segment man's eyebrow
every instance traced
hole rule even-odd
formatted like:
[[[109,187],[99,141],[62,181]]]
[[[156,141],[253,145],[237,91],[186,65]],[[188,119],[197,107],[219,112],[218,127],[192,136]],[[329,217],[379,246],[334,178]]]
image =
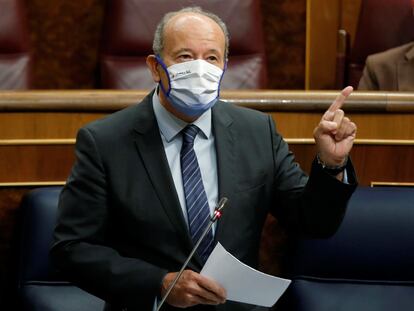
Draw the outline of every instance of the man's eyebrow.
[[[208,52],[211,53],[216,53],[220,54],[220,51],[217,49],[209,49]]]
[[[174,51],[175,56],[176,55],[183,52],[188,52],[192,53],[195,52],[191,49],[187,48],[181,48],[176,51]],[[212,48],[207,51],[207,53],[213,53],[220,54],[220,51],[217,49]]]
[[[193,52],[191,49],[187,48],[181,48],[176,51],[174,51],[174,54],[178,54],[184,52]]]

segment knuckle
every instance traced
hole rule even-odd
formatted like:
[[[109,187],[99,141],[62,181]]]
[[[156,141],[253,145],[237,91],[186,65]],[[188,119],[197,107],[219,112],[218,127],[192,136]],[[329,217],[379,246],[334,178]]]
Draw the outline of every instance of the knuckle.
[[[188,294],[193,295],[197,295],[199,292],[199,288],[195,283],[191,283],[189,284],[188,284],[187,288]]]
[[[186,270],[186,279],[190,281],[193,281],[195,278],[195,274],[194,272],[190,270]]]
[[[195,300],[194,296],[188,293],[184,296],[184,298],[185,304],[189,306],[193,305],[195,302]]]

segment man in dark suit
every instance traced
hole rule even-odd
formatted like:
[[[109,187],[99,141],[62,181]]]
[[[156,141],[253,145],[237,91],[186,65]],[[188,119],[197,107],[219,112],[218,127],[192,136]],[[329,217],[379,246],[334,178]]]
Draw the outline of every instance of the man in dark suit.
[[[78,132],[76,147],[76,161],[60,199],[58,220],[51,255],[57,267],[79,286],[109,302],[113,309],[152,310],[157,300],[163,296],[197,240],[197,233],[205,228],[207,218],[220,197],[227,197],[229,202],[223,215],[194,257],[168,298],[164,310],[174,310],[178,307],[188,307],[192,310],[252,310],[252,306],[226,301],[225,288],[198,273],[217,240],[231,253],[245,263],[256,268],[262,227],[266,216],[270,212],[289,228],[305,234],[324,236],[332,234],[340,223],[348,200],[356,186],[355,174],[348,158],[357,128],[344,114],[340,107],[353,88],[345,88],[322,118],[314,133],[318,151],[309,179],[297,164],[269,115],[235,106],[218,100],[218,89],[227,60],[228,36],[225,25],[215,16],[193,7],[165,15],[158,27],[154,39],[154,55],[148,56],[147,63],[154,79],[160,85],[139,104],[87,125]]]

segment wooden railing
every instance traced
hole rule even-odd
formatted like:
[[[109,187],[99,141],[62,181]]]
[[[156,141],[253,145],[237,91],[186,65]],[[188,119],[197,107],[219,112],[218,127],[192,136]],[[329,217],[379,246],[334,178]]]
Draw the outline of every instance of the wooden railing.
[[[147,90],[61,90],[57,91],[0,91],[0,112],[15,111],[97,111],[111,112],[121,109],[139,102],[148,94]],[[326,109],[339,92],[335,91],[294,91],[264,90],[256,91],[239,90],[235,91],[221,91],[221,99],[240,105],[263,111],[322,111]],[[414,93],[386,92],[354,92],[345,103],[344,107],[350,112],[414,112]]]

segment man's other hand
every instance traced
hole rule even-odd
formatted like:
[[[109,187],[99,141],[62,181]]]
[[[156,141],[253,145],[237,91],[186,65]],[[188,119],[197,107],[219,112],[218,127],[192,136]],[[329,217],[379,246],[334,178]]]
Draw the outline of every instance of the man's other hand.
[[[226,299],[226,290],[216,282],[191,270],[185,270],[177,282],[166,300],[167,303],[173,306],[184,308],[200,304],[205,304],[216,305],[225,303]],[[167,273],[163,280],[161,291],[161,297],[164,297],[170,285],[173,281],[177,274],[177,272]]]

